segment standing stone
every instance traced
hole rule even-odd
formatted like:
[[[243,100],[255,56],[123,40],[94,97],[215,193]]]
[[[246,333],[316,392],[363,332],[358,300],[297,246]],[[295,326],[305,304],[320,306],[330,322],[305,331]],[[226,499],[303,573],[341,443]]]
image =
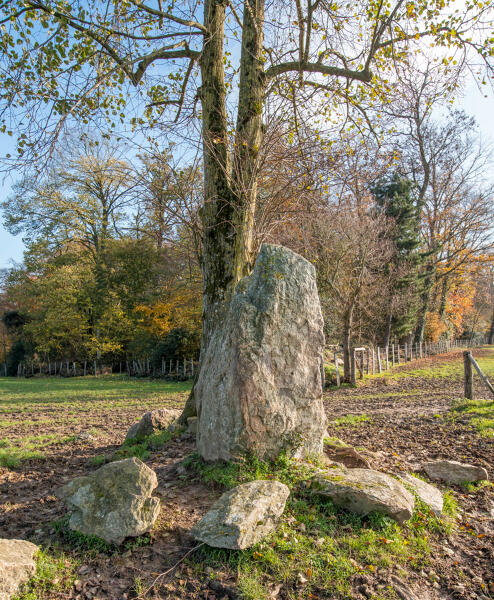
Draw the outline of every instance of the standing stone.
[[[16,539],[0,539],[0,600],[9,600],[12,596],[18,592],[20,586],[28,581],[30,577],[34,574],[36,567],[34,556],[38,550],[37,546],[30,542]]]
[[[480,466],[466,464],[451,460],[439,460],[427,463],[423,465],[423,469],[430,478],[434,480],[441,480],[448,483],[457,484],[479,481],[488,479],[488,474],[486,469]]]
[[[72,512],[69,522],[70,528],[87,535],[97,536],[109,543],[120,544],[126,537],[142,535],[150,530],[158,515],[160,508],[160,499],[150,496],[158,484],[156,473],[137,458],[133,457],[105,465],[88,476],[78,477],[57,491],[57,495],[65,500]]]
[[[264,458],[274,458],[283,451],[297,457],[322,453],[326,421],[322,400],[321,363],[324,346],[323,321],[316,283],[315,268],[306,260],[285,247],[263,244],[252,274],[239,282],[223,324],[213,335],[205,355],[199,377],[194,391],[197,403],[198,424],[197,445],[200,455],[206,460],[229,460],[236,455],[248,452]]]
[[[257,543],[274,530],[283,511],[290,492],[287,486],[277,481],[258,480],[240,485],[233,489],[224,493],[200,521],[192,528],[191,533],[195,539],[204,542],[213,547],[233,549],[245,549]]]
[[[142,438],[159,432],[165,429],[180,416],[180,411],[175,409],[155,409],[144,414],[140,421],[131,426],[126,436],[126,440]]]

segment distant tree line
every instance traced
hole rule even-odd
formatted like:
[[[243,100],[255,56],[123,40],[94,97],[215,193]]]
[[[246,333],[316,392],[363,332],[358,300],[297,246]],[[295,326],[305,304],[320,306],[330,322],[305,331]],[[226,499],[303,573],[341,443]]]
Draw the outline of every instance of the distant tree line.
[[[3,318],[4,347],[9,373],[15,374],[19,361],[35,357],[41,360],[100,360],[105,364],[117,363],[131,357],[152,357],[161,364],[157,351],[166,359],[198,358],[201,318],[201,278],[198,266],[198,238],[194,228],[198,199],[201,193],[200,172],[194,166],[180,170],[173,168],[170,155],[136,157],[134,165],[119,156],[115,146],[102,139],[92,140],[82,139],[69,146],[53,162],[50,171],[42,178],[26,177],[15,186],[13,195],[2,204],[5,224],[12,233],[23,233],[26,249],[23,263],[3,272],[2,290]]]
[[[371,126],[366,132],[349,130],[321,139],[311,121],[298,123],[296,134],[276,117],[267,118],[258,168],[257,203],[252,230],[253,256],[264,241],[283,244],[302,254],[315,265],[328,343],[343,346],[346,380],[350,377],[349,354],[352,346],[435,341],[489,333],[494,339],[494,256],[492,242],[493,188],[485,174],[492,164],[489,149],[481,145],[475,122],[461,112],[450,110],[437,119],[432,112],[440,84],[426,69],[411,80],[404,78],[396,92],[400,100],[378,114],[366,113]],[[2,344],[11,375],[25,357],[120,362],[130,357],[150,357],[157,366],[164,359],[198,358],[202,323],[203,257],[203,165],[182,160],[177,168],[173,149],[163,153],[143,152],[136,154],[109,136],[96,138],[72,135],[44,174],[28,175],[15,186],[13,195],[2,203],[4,223],[12,233],[23,233],[26,249],[23,263],[4,271],[2,285]]]

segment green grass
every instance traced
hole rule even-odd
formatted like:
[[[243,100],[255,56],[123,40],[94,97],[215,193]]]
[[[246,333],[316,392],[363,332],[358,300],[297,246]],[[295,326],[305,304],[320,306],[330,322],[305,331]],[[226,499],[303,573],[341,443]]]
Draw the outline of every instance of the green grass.
[[[362,423],[366,422],[370,422],[373,420],[369,416],[365,414],[358,415],[354,415],[348,414],[350,415],[345,415],[339,418],[334,420],[329,423],[332,427],[337,427],[347,425],[353,426],[357,426]]]
[[[494,400],[463,400],[456,403],[451,409],[453,414],[463,414],[470,417],[470,424],[477,429],[477,430],[482,437],[490,438],[494,438]]]
[[[466,482],[461,484],[464,490],[472,494],[474,494],[486,487],[494,487],[494,483],[490,481],[486,480],[481,480],[476,482]]]
[[[207,484],[227,488],[256,479],[275,479],[289,485],[291,492],[281,523],[276,532],[252,548],[241,551],[232,551],[202,546],[191,560],[197,569],[211,568],[215,570],[228,569],[236,574],[244,600],[268,600],[270,586],[283,582],[290,600],[327,596],[336,599],[352,599],[351,580],[357,573],[372,573],[378,569],[401,565],[420,569],[427,565],[432,551],[431,538],[435,536],[447,536],[453,528],[449,518],[439,519],[422,503],[418,501],[412,518],[403,528],[387,517],[374,513],[365,518],[338,508],[329,500],[320,497],[310,489],[309,480],[319,465],[317,461],[310,463],[302,463],[283,456],[273,464],[252,458],[222,465],[205,463],[198,457],[193,455],[184,461],[185,466],[198,474]],[[453,518],[456,510],[454,499],[449,494],[445,500],[445,511]],[[374,598],[393,598],[389,590]]]
[[[191,382],[174,382],[158,380],[133,380],[118,376],[93,377],[77,378],[0,378],[0,428],[2,432],[0,442],[0,467],[17,468],[23,460],[44,458],[56,445],[73,443],[77,436],[65,434],[61,429],[65,426],[73,431],[73,427],[84,423],[88,428],[100,425],[102,417],[114,412],[120,415],[125,411],[138,409],[144,412],[156,407],[178,408],[182,406],[191,386]],[[128,452],[129,456],[145,457],[147,449],[140,447]],[[160,440],[149,440],[149,444],[159,444]]]
[[[140,405],[144,397],[149,402],[162,403],[164,399],[168,399],[170,405],[182,405],[179,395],[189,391],[191,386],[190,381],[180,382],[142,379],[136,380],[115,376],[94,377],[93,376],[70,378],[33,378],[29,379],[17,378],[0,378],[0,413],[8,413],[31,412],[37,408],[49,411],[56,411],[62,408],[75,410],[75,414],[92,411],[99,408],[112,409]],[[175,399],[169,397],[176,394]]]
[[[28,583],[24,585],[19,593],[13,596],[12,600],[49,600],[50,598],[64,596],[73,586],[76,576],[76,569],[79,563],[77,560],[59,551],[53,550],[39,550],[37,557],[37,565],[35,573]]]
[[[5,468],[12,469],[19,467],[22,461],[32,459],[41,459],[45,458],[45,454],[41,452],[8,445],[7,447],[0,447],[0,466]]]

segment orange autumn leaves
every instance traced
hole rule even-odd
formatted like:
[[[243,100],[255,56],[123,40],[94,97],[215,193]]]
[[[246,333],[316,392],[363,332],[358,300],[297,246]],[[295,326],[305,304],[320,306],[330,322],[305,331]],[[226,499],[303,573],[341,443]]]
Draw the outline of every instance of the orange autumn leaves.
[[[159,301],[152,305],[138,305],[135,311],[141,315],[141,326],[150,333],[160,338],[165,337],[173,328],[184,328],[193,331],[200,330],[201,326],[201,320],[202,304],[200,291],[194,287],[184,286],[179,286],[168,291],[164,299]]]

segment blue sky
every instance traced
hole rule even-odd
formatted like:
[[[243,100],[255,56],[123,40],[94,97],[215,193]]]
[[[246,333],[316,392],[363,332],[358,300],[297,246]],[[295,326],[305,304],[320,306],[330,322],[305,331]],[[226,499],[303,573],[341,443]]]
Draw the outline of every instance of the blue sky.
[[[457,100],[456,106],[465,110],[469,115],[474,116],[479,124],[483,139],[486,141],[494,141],[494,98],[491,92],[488,98],[484,97],[474,84],[468,87],[463,98]],[[19,262],[22,260],[24,245],[20,236],[15,237],[5,230],[0,218],[0,269],[10,266],[15,262]],[[11,192],[11,186],[16,177],[11,175],[5,179],[0,181],[0,201],[6,200]],[[11,139],[6,136],[0,136],[0,154],[4,155],[13,149]]]

